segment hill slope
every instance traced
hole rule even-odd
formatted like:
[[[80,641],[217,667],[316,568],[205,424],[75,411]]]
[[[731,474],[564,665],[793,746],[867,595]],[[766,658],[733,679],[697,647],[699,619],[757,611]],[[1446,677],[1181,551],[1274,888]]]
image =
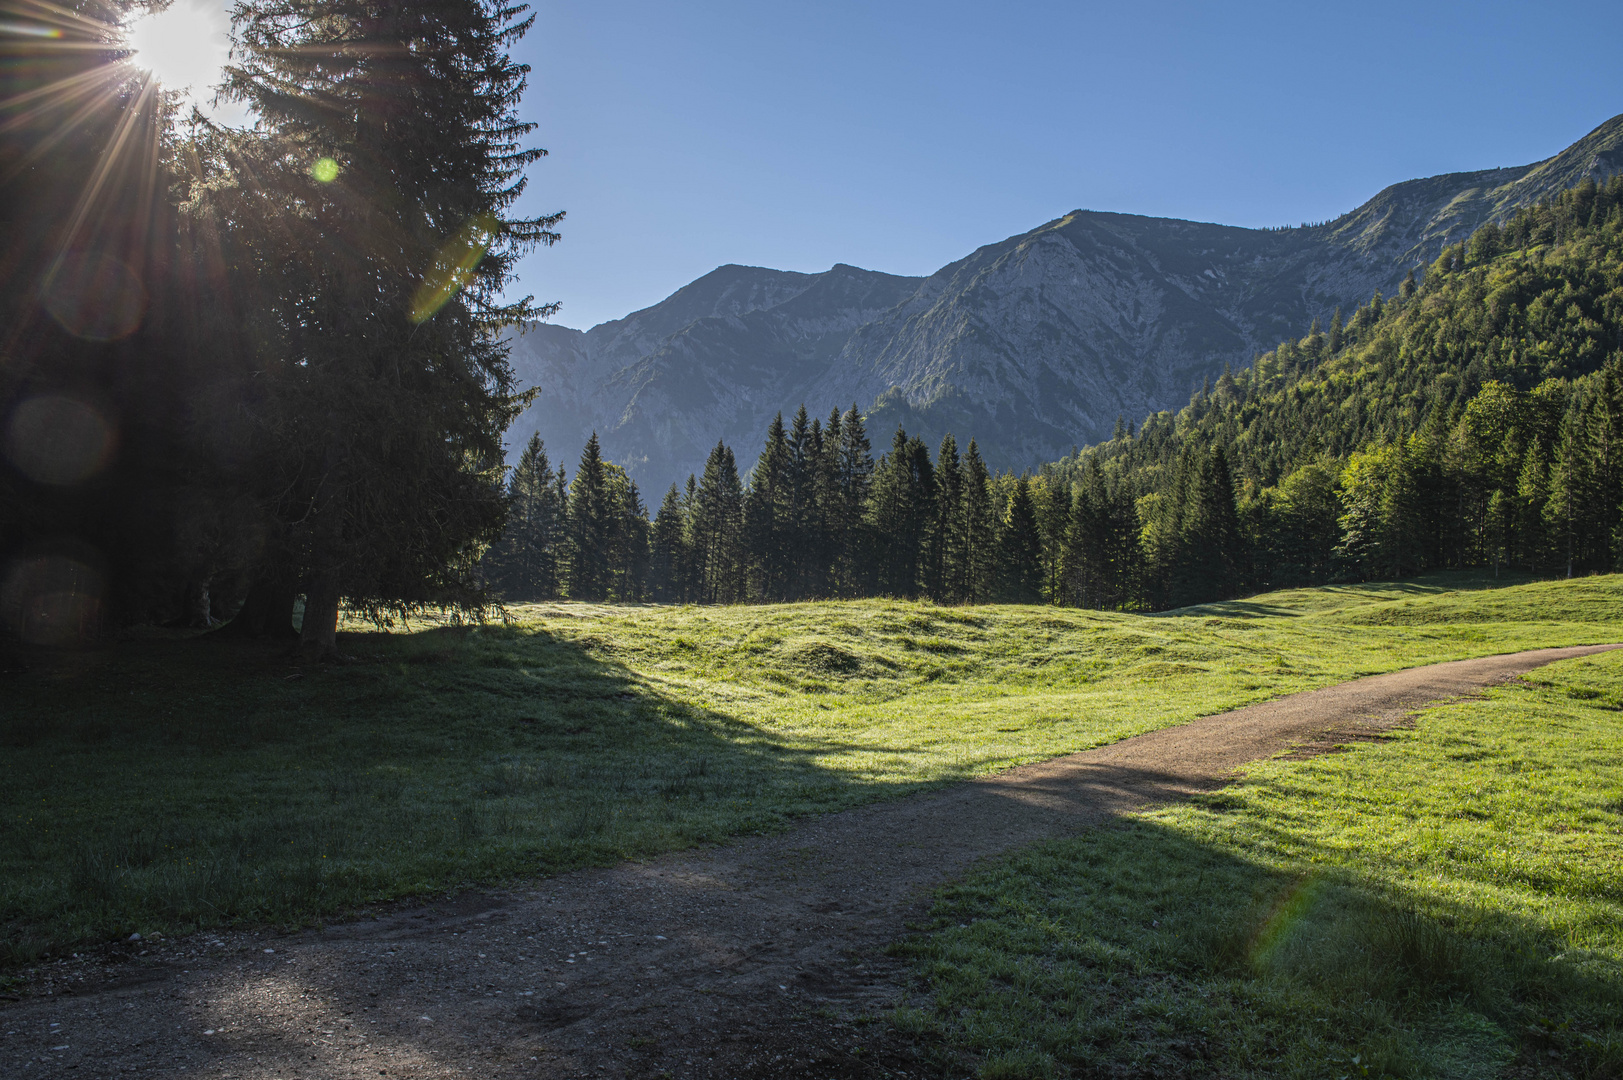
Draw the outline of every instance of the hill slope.
[[[1302,330],[1311,320],[1396,287],[1404,276],[1480,226],[1590,178],[1603,180],[1623,170],[1622,115],[1550,159],[1523,167],[1446,175],[1396,184],[1334,222],[1296,229],[1260,230],[1081,210],[977,251],[925,278],[898,277],[841,265],[819,275],[725,265],[649,308],[584,332],[541,325],[514,339],[513,360],[522,380],[542,388],[542,396],[514,426],[515,444],[536,430],[566,462],[595,429],[607,455],[653,492],[697,469],[717,437],[737,446],[742,464],[753,460],[759,434],[774,412],[805,402],[816,413],[856,401],[868,408],[878,435],[900,422],[932,442],[947,431],[977,438],[994,467],[1024,468],[1109,436],[1118,415],[1140,416],[1185,402],[1192,386]]]

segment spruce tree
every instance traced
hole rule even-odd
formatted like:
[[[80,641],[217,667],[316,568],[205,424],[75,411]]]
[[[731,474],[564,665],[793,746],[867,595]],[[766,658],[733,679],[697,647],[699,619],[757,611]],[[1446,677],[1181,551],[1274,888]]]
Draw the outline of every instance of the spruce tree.
[[[610,536],[609,579],[609,595],[620,602],[636,602],[645,598],[650,555],[650,527],[646,506],[635,483],[621,466],[605,462],[605,472],[612,527]]]
[[[861,415],[854,402],[848,412],[838,420],[838,439],[829,441],[829,449],[833,462],[833,490],[829,493],[832,501],[825,514],[829,532],[828,549],[834,595],[850,597],[861,595],[870,577],[868,571],[869,543],[865,523],[874,464],[870,444]]]
[[[936,498],[934,471],[926,445],[916,437],[910,439],[901,427],[897,428],[890,452],[884,455],[874,472],[866,519],[873,547],[873,588],[881,595],[912,598],[919,590],[926,537],[934,514]]]
[[[693,572],[699,601],[706,603],[733,603],[744,599],[746,562],[743,540],[743,491],[733,451],[720,441],[708,456],[703,476],[694,491],[689,517],[692,527]]]
[[[244,240],[240,255],[256,270],[266,314],[259,322],[266,388],[276,395],[264,429],[283,441],[276,512],[288,520],[305,580],[303,642],[315,654],[331,654],[341,600],[366,613],[430,602],[477,603],[467,577],[479,547],[500,534],[505,508],[497,474],[503,430],[522,407],[498,330],[543,315],[546,309],[503,299],[517,258],[528,246],[553,242],[558,215],[528,219],[504,217],[524,190],[523,171],[544,153],[521,145],[534,126],[516,117],[527,70],[506,52],[533,23],[516,7],[461,0],[381,5],[363,0],[244,0],[234,11],[233,57],[225,92],[257,113],[255,128],[220,135],[219,172],[197,191]]]
[[[926,584],[926,593],[946,603],[962,603],[966,600],[969,573],[965,511],[963,466],[954,436],[950,432],[942,438],[936,457],[937,501],[935,515],[930,534],[928,562],[930,577]]]
[[[567,592],[572,599],[601,600],[609,595],[614,561],[614,546],[617,532],[617,510],[611,493],[607,465],[602,458],[598,439],[594,431],[583,449],[579,467],[569,490],[570,537],[567,580]]]
[[[800,599],[817,594],[816,553],[820,545],[821,524],[817,496],[818,476],[822,455],[822,430],[820,421],[810,418],[803,403],[797,411],[791,425],[788,437],[790,463],[786,520],[786,599]]]
[[[964,602],[980,604],[992,600],[997,584],[996,576],[999,563],[997,547],[997,529],[991,492],[991,476],[972,437],[964,455],[962,468],[964,568],[963,596]]]
[[[509,516],[504,538],[487,556],[491,576],[505,598],[527,600],[556,598],[560,593],[559,554],[565,543],[564,506],[559,500],[546,450],[538,434],[533,434],[508,482]]]
[[[999,533],[999,565],[1002,599],[1007,603],[1031,604],[1040,602],[1043,576],[1041,536],[1031,492],[1031,479],[1023,473],[1014,483]]]
[[[685,507],[674,482],[667,492],[652,523],[650,542],[649,592],[653,600],[665,603],[686,602],[685,569],[688,560]]]
[[[750,596],[764,601],[779,602],[787,599],[792,566],[791,542],[794,534],[795,484],[793,455],[780,412],[770,424],[764,449],[751,474],[749,487],[743,501],[744,533]]]

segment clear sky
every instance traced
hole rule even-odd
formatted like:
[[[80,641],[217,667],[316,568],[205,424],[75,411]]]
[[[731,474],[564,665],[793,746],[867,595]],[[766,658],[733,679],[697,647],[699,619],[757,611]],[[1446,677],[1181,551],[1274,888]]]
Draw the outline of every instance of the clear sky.
[[[564,304],[556,322],[583,328],[656,302],[690,280],[728,261],[816,272],[837,262],[918,275],[1078,207],[1258,226],[1331,219],[1396,180],[1547,158],[1623,109],[1623,2],[1200,3],[890,2],[539,2],[536,27],[518,51],[535,68],[523,108],[551,156],[533,168],[529,209],[567,209],[562,242],[525,260],[520,289]]]
[[[538,24],[516,51],[534,70],[522,110],[551,156],[534,166],[523,210],[567,210],[562,243],[526,258],[517,290],[564,303],[556,322],[584,328],[653,303],[718,265],[732,262],[816,272],[838,261],[900,274],[925,274],[978,248],[1081,207],[1260,227],[1332,219],[1394,182],[1437,173],[1530,163],[1555,153],[1623,109],[1623,4],[1616,0],[1314,3],[1010,2],[639,0],[533,0]],[[224,0],[178,0],[159,36],[177,63],[224,47]],[[213,28],[213,46],[175,28]]]

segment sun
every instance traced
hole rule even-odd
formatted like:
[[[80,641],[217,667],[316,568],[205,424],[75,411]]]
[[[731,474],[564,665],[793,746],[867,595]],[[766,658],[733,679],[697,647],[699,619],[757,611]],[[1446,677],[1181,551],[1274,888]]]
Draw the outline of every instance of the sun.
[[[130,62],[147,71],[164,90],[181,92],[200,107],[206,106],[222,76],[229,50],[228,27],[222,0],[176,0],[169,7],[136,17],[126,26],[126,40],[133,53]]]

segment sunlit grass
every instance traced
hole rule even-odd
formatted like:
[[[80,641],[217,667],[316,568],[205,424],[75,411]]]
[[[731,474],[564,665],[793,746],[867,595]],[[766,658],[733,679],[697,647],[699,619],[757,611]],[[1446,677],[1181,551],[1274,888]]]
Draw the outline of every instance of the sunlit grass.
[[[1002,863],[949,892],[937,913],[943,928],[910,944],[929,998],[897,1014],[900,1025],[980,1055],[985,1076],[1148,1075],[1251,1077],[1623,1075],[1623,665],[1623,654],[1561,662],[1479,700],[1433,709],[1389,741],[1307,761],[1281,761],[1255,767],[1245,782],[1194,803],[1140,815],[1075,840],[1045,844]]]
[[[344,636],[339,643],[357,664],[296,668],[277,652],[198,640],[130,642],[98,655],[62,658],[7,677],[0,726],[0,940],[14,961],[73,943],[216,924],[306,921],[375,900],[502,882],[784,827],[796,817],[896,796],[1365,673],[1529,647],[1616,639],[1623,578],[1607,577],[1489,589],[1490,580],[1455,576],[1399,585],[1299,591],[1151,617],[1020,607],[946,608],[883,601],[730,608],[625,608],[562,604],[515,608],[511,625]]]

